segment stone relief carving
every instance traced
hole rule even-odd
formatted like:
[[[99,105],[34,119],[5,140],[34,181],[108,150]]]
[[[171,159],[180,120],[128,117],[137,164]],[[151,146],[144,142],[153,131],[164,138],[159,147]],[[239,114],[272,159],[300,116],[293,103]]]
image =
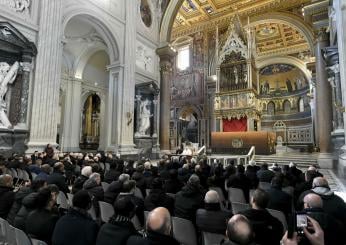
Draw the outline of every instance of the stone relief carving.
[[[31,2],[31,0],[0,0],[0,5],[5,5],[9,7],[11,9],[17,12],[24,13],[28,13],[30,8]]]
[[[151,54],[150,55],[150,51],[143,46],[142,45],[138,45],[136,51],[136,65],[141,68],[147,71],[153,72],[153,58]]]
[[[1,126],[7,128],[8,128],[12,126],[9,120],[6,112],[7,108],[7,104],[5,96],[6,96],[8,89],[8,85],[13,83],[17,75],[19,67],[19,62],[15,62],[11,67],[8,63],[4,62],[0,62],[0,128]]]
[[[65,36],[65,42],[82,42],[91,43],[98,42],[103,44],[106,45],[106,44],[102,38],[97,32],[93,30],[91,32],[81,36]]]

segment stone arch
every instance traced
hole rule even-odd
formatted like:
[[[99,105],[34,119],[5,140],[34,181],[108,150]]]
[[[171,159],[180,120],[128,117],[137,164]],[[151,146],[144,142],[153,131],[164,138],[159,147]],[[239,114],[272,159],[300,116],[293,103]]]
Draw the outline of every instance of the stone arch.
[[[311,53],[313,54],[314,52],[314,36],[312,28],[307,24],[303,21],[303,19],[294,14],[289,13],[285,12],[271,12],[273,13],[268,13],[256,16],[250,19],[250,24],[245,27],[253,27],[260,24],[264,24],[270,22],[286,24],[287,25],[297,29],[304,37],[308,44],[310,48]]]
[[[119,47],[120,42],[117,40],[121,40],[114,31],[111,31],[111,24],[107,22],[107,20],[103,18],[99,15],[95,17],[98,14],[91,10],[78,7],[71,7],[64,13],[63,20],[63,29],[64,31],[69,21],[73,18],[78,17],[82,17],[84,21],[88,22],[92,26],[95,28],[106,44],[111,63],[118,61],[121,61],[122,57],[121,51],[122,51]]]
[[[306,64],[301,60],[295,57],[287,56],[274,56],[276,57],[272,57],[264,59],[259,60],[256,62],[256,66],[259,70],[260,69],[269,65],[276,64],[287,64],[292,65],[300,69],[303,73],[308,81],[311,82],[312,76],[311,72],[307,69]]]
[[[201,111],[197,106],[193,105],[185,105],[187,106],[183,106],[178,110],[177,115],[179,119],[179,115],[181,115],[183,111],[187,110],[185,109],[189,109],[191,110],[197,114],[198,119],[201,119],[202,117],[202,113]]]
[[[99,45],[89,48],[85,49],[80,57],[78,57],[75,63],[75,72],[74,76],[77,77],[82,78],[82,76],[84,69],[88,62],[91,56],[95,54],[97,52],[102,50],[106,52],[108,55],[109,57],[109,53],[107,47],[104,47],[100,45]]]
[[[292,109],[292,105],[290,101],[289,100],[285,100],[283,103],[283,108],[282,108],[285,114],[286,113],[290,113]]]
[[[276,112],[277,106],[273,101],[269,101],[271,102],[268,102],[267,107],[267,114],[270,115],[274,116]]]
[[[304,37],[309,45],[311,53],[314,54],[314,36],[312,28],[307,24],[299,17],[297,15],[285,12],[271,12],[273,13],[268,13],[253,17],[250,20],[251,23],[245,27],[249,27],[270,21],[286,24],[295,28],[300,31],[300,32]],[[170,42],[172,29],[175,18],[184,0],[171,0],[168,5],[166,9],[165,13],[162,19],[160,29],[160,46],[166,46]]]

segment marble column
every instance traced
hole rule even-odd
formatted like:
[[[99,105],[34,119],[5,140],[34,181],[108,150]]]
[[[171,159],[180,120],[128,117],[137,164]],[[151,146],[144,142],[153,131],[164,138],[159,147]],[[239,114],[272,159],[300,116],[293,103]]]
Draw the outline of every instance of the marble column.
[[[38,36],[38,43],[37,47],[38,53],[36,60],[35,71],[35,79],[33,87],[30,129],[30,135],[27,152],[32,152],[36,150],[42,151],[46,144],[50,143],[54,145],[56,144],[58,117],[59,96],[61,69],[62,47],[61,38],[62,40],[62,0],[46,1],[40,1],[40,13]]]
[[[154,97],[153,103],[154,107],[153,114],[153,132],[152,136],[153,138],[157,138],[157,128],[158,112],[158,99],[156,94]]]
[[[136,110],[136,122],[135,133],[135,137],[139,136],[139,132],[140,120],[140,109],[141,99],[141,95],[136,95],[136,105],[137,103]]]
[[[104,132],[101,131],[100,139],[104,138],[103,144],[106,151],[113,152],[117,152],[121,134],[122,128],[122,117],[121,106],[124,99],[122,94],[123,86],[123,82],[121,82],[123,79],[123,66],[118,63],[113,63],[108,66],[107,69],[109,72],[109,85],[105,107],[105,116],[104,125],[105,129]]]
[[[81,101],[82,89],[82,81],[73,77],[63,77],[65,87],[64,85],[63,91],[64,95],[63,107],[64,105],[61,124],[62,132],[61,138],[62,138],[61,146],[64,151],[72,151],[76,152],[80,151],[79,144],[80,141],[82,109]]]
[[[334,8],[336,12],[336,18],[337,38],[337,42],[339,53],[339,57],[340,81],[342,96],[342,102],[343,108],[346,108],[346,31],[345,27],[346,19],[346,2],[343,0],[334,0],[333,2]],[[340,171],[338,172],[346,178],[346,142],[342,148],[343,153],[339,157],[339,165],[338,167]],[[346,115],[345,110],[343,110],[344,128],[344,132],[346,132]],[[346,138],[345,136],[345,142]]]
[[[135,88],[136,44],[137,36],[136,29],[137,17],[137,13],[138,1],[125,1],[126,8],[125,9],[125,14],[126,18],[125,23],[125,44],[124,55],[124,78],[120,82],[122,83],[119,89],[120,97],[122,100],[120,104],[120,118],[118,118],[121,125],[120,127],[121,131],[119,132],[120,136],[118,150],[121,155],[134,155],[139,152],[135,149],[134,139],[134,108]]]
[[[19,120],[17,127],[27,129],[27,114],[29,98],[29,88],[30,76],[32,69],[32,64],[28,62],[23,62],[22,66],[23,66],[22,84],[21,95],[21,102]]]
[[[157,49],[157,53],[160,58],[160,70],[161,74],[160,89],[160,126],[159,131],[160,143],[161,151],[166,151],[167,153],[170,149],[169,137],[170,123],[170,116],[171,96],[170,91],[172,79],[173,79],[172,74],[173,71],[172,66],[172,59],[176,54],[174,50],[170,47],[167,46]]]
[[[323,61],[322,49],[326,47],[329,43],[327,34],[324,29],[319,30],[319,31],[315,46],[316,66],[316,89],[317,121],[318,142],[320,150],[320,154],[318,160],[321,167],[328,168],[332,168],[332,156],[330,153],[332,125],[332,99],[331,88],[328,82],[327,77],[326,66],[324,60]]]

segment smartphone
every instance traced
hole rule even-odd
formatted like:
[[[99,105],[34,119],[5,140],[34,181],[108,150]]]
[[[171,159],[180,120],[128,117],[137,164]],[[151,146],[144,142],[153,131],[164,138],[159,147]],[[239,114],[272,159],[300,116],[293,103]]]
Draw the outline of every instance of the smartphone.
[[[298,233],[299,234],[303,234],[303,228],[308,226],[308,221],[306,213],[296,213],[296,230]]]

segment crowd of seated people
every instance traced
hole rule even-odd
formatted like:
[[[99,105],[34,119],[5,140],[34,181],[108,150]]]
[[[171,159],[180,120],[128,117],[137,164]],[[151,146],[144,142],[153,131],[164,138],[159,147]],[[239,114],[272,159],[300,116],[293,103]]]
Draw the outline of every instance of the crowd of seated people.
[[[216,161],[209,166],[205,158],[200,159],[188,157],[177,158],[165,156],[155,165],[148,159],[143,159],[136,162],[115,157],[111,154],[97,153],[55,153],[51,146],[47,146],[46,152],[40,153],[36,152],[30,157],[14,155],[9,158],[0,157],[0,218],[8,220],[9,224],[22,230],[30,237],[44,241],[48,244],[60,245],[71,244],[123,245],[150,244],[180,244],[173,236],[172,217],[177,217],[190,221],[197,231],[198,244],[202,244],[202,232],[225,235],[220,244],[237,244],[241,245],[252,244],[264,245],[279,244],[312,244],[341,245],[345,244],[346,216],[346,203],[329,189],[328,182],[314,165],[304,172],[296,167],[294,163],[283,166],[274,165],[270,169],[266,163],[259,166],[252,160],[247,166],[229,164],[226,168],[220,163]],[[271,214],[268,209],[281,211],[287,219],[294,216],[296,211],[304,211],[308,217],[308,227],[303,229],[304,237],[294,232],[292,237],[288,237],[286,229],[282,222]],[[232,202],[227,202],[228,188],[237,188],[243,192],[248,208],[232,213]],[[100,220],[99,200],[108,203],[114,208],[114,213],[106,223]],[[57,195],[72,193],[73,197],[68,210],[62,209],[57,203]],[[21,181],[13,171],[27,171],[29,179]],[[136,227],[133,223],[134,216],[138,217],[140,228]],[[89,211],[93,207],[97,217],[92,217]],[[150,212],[145,219],[145,211]]]

